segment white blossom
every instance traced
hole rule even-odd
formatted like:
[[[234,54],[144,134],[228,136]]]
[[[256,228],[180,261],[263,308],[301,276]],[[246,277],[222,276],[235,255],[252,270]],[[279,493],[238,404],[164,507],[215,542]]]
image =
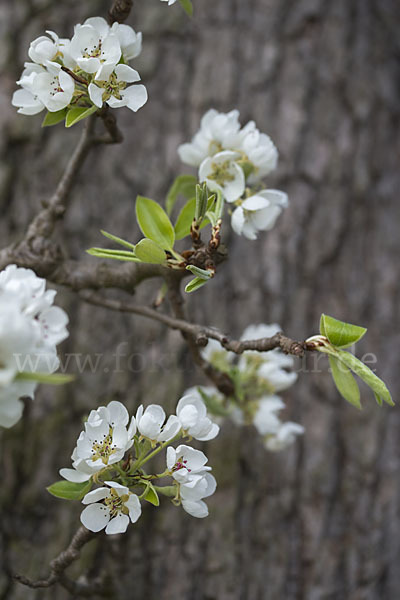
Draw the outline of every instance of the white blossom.
[[[232,145],[228,144],[227,140],[238,133],[240,126],[238,119],[240,111],[234,110],[226,114],[220,113],[214,109],[211,109],[202,116],[200,129],[192,139],[191,143],[186,143],[179,146],[178,153],[182,161],[189,165],[199,167],[205,158],[212,156],[224,150],[232,149]]]
[[[168,4],[169,6],[174,4],[177,1],[175,0],[162,0],[160,1],[167,2],[168,2]]]
[[[205,472],[211,470],[211,467],[205,466],[208,459],[204,453],[186,445],[179,445],[176,449],[170,446],[167,449],[166,459],[167,467],[171,472],[174,479],[180,483],[183,483],[189,480],[192,475]]]
[[[82,26],[80,25],[76,27],[75,31],[77,31],[80,27],[89,25],[94,28],[99,36],[99,40],[103,40],[110,34],[116,35],[119,42],[122,55],[124,60],[128,61],[135,58],[140,55],[142,48],[142,32],[135,32],[132,27],[122,24],[116,22],[110,27],[106,20],[101,17],[92,17],[87,19],[86,19]]]
[[[12,98],[12,105],[18,108],[19,113],[27,115],[34,115],[44,110],[45,106],[33,92],[33,83],[36,77],[40,73],[46,73],[45,69],[39,65],[26,62],[24,71],[22,73],[21,78],[17,82],[22,88],[15,91]]]
[[[252,165],[253,169],[248,178],[248,182],[251,184],[257,183],[276,168],[278,160],[278,152],[270,137],[260,132],[251,121],[246,128],[244,128],[245,133],[240,141],[238,149],[242,151]]]
[[[95,81],[89,84],[88,89],[90,98],[93,103],[100,108],[105,101],[111,108],[119,108],[125,106],[135,112],[141,108],[146,102],[148,97],[145,85],[135,85],[127,86],[126,83],[133,83],[140,80],[140,76],[138,72],[127,65],[119,64],[110,73],[107,65],[103,65],[96,74]]]
[[[56,354],[56,345],[68,336],[66,325],[69,319],[62,309],[52,306],[56,292],[52,290],[46,290],[46,281],[38,276],[31,270],[10,265],[0,273],[0,425],[6,427],[14,425],[22,415],[23,405],[19,398],[23,396],[33,397],[37,384],[32,381],[18,379],[19,373],[52,373],[59,367],[59,361]]]
[[[51,113],[61,110],[69,105],[72,99],[75,88],[74,80],[70,75],[62,70],[60,64],[52,63],[47,66],[47,72],[38,73],[33,82],[32,87],[32,91]]]
[[[213,475],[207,472],[202,474],[193,474],[188,481],[180,485],[180,496],[183,509],[191,515],[197,518],[203,518],[209,515],[208,507],[203,499],[212,495],[216,489],[216,481]]]
[[[188,394],[182,397],[178,402],[176,411],[183,430],[189,435],[200,441],[205,441],[213,439],[219,434],[219,426],[211,421],[207,416],[207,411],[206,406],[203,400],[197,391],[197,394]]]
[[[296,423],[290,421],[281,424],[281,425],[275,433],[271,435],[267,435],[265,439],[265,446],[268,450],[273,451],[280,451],[285,449],[294,443],[298,435],[302,435],[305,431],[304,427]]]
[[[234,211],[232,215],[231,224],[233,229],[238,235],[242,235],[249,239],[253,240],[257,238],[258,231],[267,230],[272,229],[282,211],[288,204],[288,199],[286,194],[277,190],[262,190],[256,194],[245,199]]]
[[[119,61],[122,53],[119,40],[115,33],[105,31],[101,24],[103,20],[98,18],[93,18],[90,23],[76,26],[74,35],[68,48],[69,57],[75,62],[77,66],[85,72],[90,74],[94,74],[98,72],[102,66],[108,69],[110,74]]]
[[[239,361],[238,366],[241,371],[246,371],[248,368],[248,361],[253,356],[262,361],[257,370],[257,375],[268,383],[275,392],[284,390],[294,384],[297,379],[297,373],[287,371],[287,369],[293,368],[294,364],[293,357],[284,354],[278,347],[274,349],[266,352],[245,351]],[[254,340],[271,337],[282,330],[278,324],[265,325],[267,324],[261,324],[259,325],[251,325],[246,328],[241,336],[241,340]]]
[[[91,531],[98,532],[105,528],[105,534],[116,534],[125,532],[130,522],[135,523],[139,518],[141,514],[141,505],[138,496],[130,492],[128,488],[118,483],[111,481],[104,482],[109,487],[102,487],[94,490],[86,494],[81,503],[88,505],[83,511],[80,518],[83,525]]]
[[[204,180],[211,191],[220,191],[227,202],[234,202],[241,197],[245,189],[245,178],[243,170],[236,162],[240,157],[240,153],[229,151],[224,151],[216,154],[212,157],[206,158],[201,164],[199,170],[199,179],[202,183]]]
[[[177,434],[181,428],[180,420],[175,416],[171,414],[163,428],[163,425],[166,417],[164,409],[159,405],[153,404],[148,406],[144,409],[142,405],[137,409],[136,418],[137,428],[140,434],[154,442],[164,442],[173,439]]]
[[[108,466],[120,461],[133,444],[133,438],[136,432],[136,422],[133,416],[128,427],[129,416],[128,412],[123,404],[117,401],[111,401],[106,407],[102,406],[96,410],[92,410],[85,425],[85,430],[81,432],[71,457],[73,462],[73,469],[65,468],[60,470],[60,475],[71,482],[81,482],[89,480],[94,473]]]
[[[253,423],[257,430],[261,435],[265,435],[269,433],[274,433],[278,431],[281,423],[276,413],[285,407],[284,403],[278,396],[270,395],[261,398],[258,402],[258,407],[253,419]]]
[[[28,54],[31,60],[36,64],[46,66],[57,58],[57,54],[62,54],[63,47],[69,43],[69,40],[60,40],[57,34],[52,31],[45,31],[49,36],[41,36],[31,42]]]

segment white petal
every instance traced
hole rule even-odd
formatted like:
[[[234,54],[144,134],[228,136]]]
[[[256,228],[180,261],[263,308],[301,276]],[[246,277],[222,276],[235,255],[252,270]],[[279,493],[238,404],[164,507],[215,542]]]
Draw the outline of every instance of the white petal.
[[[89,94],[90,98],[94,105],[100,108],[102,107],[103,103],[102,96],[103,98],[104,89],[99,87],[96,85],[92,83],[90,83],[88,87]]]
[[[125,502],[125,506],[128,508],[129,512],[129,516],[131,520],[132,523],[134,523],[138,520],[141,515],[142,510],[141,507],[140,501],[137,495],[131,493],[129,496],[129,499]]]
[[[192,516],[198,518],[204,518],[208,516],[209,512],[206,503],[201,500],[197,501],[186,500],[182,500],[182,506],[184,510]]]
[[[110,425],[113,426],[117,425],[127,426],[129,419],[129,414],[125,406],[121,402],[115,401],[111,401],[107,406],[109,411]]]
[[[236,208],[232,214],[231,220],[231,224],[232,228],[235,232],[238,235],[242,235],[245,219],[243,208],[240,206]]]
[[[122,95],[127,107],[134,112],[138,111],[147,101],[148,97],[147,88],[143,85],[133,85],[135,86],[130,86],[123,91]]]
[[[84,504],[90,504],[98,502],[100,500],[102,500],[110,495],[110,491],[109,488],[103,487],[99,488],[91,491],[86,494],[82,500],[83,505]]]
[[[82,472],[74,469],[66,468],[64,468],[59,470],[60,475],[67,480],[71,482],[77,483],[81,483],[90,479],[91,475]]]
[[[118,64],[114,69],[118,80],[129,83],[140,81],[140,76],[138,72],[132,68],[127,65],[122,64]]]
[[[118,515],[110,520],[104,532],[109,535],[123,533],[125,533],[127,528],[129,524],[129,516],[119,513]]]
[[[81,514],[80,519],[83,525],[88,529],[93,532],[97,532],[101,530],[106,526],[109,521],[110,517],[110,511],[105,505],[101,504],[91,504],[86,507]]]

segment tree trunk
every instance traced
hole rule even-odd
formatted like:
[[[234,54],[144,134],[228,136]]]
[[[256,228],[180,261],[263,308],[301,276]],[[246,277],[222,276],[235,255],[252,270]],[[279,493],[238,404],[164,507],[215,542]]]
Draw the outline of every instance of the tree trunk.
[[[271,136],[280,151],[280,167],[267,186],[287,191],[291,203],[275,229],[252,243],[224,229],[230,255],[214,281],[188,299],[188,311],[193,321],[216,326],[237,337],[249,323],[278,322],[289,336],[301,340],[317,332],[321,312],[368,327],[368,333],[357,348],[359,357],[374,351],[378,361],[371,365],[387,381],[396,402],[398,390],[399,299],[400,205],[394,191],[400,189],[399,163],[399,5],[393,0],[194,0],[195,17],[189,21],[181,10],[155,0],[136,1],[128,23],[144,33],[144,50],[136,65],[149,92],[149,102],[135,115],[125,109],[115,112],[125,137],[123,144],[96,149],[83,168],[65,224],[58,234],[71,257],[94,262],[83,251],[101,243],[100,228],[135,241],[139,238],[134,226],[134,200],[138,192],[162,202],[174,176],[183,170],[175,149],[198,129],[200,116],[211,106],[224,111],[239,107],[243,124],[250,119]],[[286,417],[304,424],[305,436],[279,455],[267,453],[255,432],[226,422],[219,437],[205,447],[219,485],[206,520],[196,520],[166,501],[161,509],[148,506],[139,522],[126,535],[92,541],[68,573],[72,579],[104,580],[110,598],[156,598],[160,600],[387,600],[399,597],[400,492],[399,481],[399,409],[378,408],[369,390],[362,388],[362,413],[345,404],[334,388],[325,358],[298,362],[299,382],[283,395],[288,407]],[[63,347],[64,353],[77,353],[68,370],[78,372],[78,361],[88,354],[99,364],[87,365],[75,384],[58,390],[43,385],[16,428],[1,432],[0,600],[73,598],[63,587],[32,591],[10,578],[17,572],[36,579],[47,575],[49,561],[66,546],[79,523],[80,505],[51,498],[44,488],[58,478],[58,468],[70,465],[70,454],[88,411],[113,399],[124,401],[131,411],[140,403],[159,402],[172,411],[185,387],[206,382],[200,372],[191,367],[181,335],[151,321],[86,305],[72,292],[61,288],[57,300],[70,314],[70,337]],[[20,237],[43,200],[50,196],[78,138],[80,127],[40,129],[40,117],[18,116],[9,99],[27,55],[28,42],[49,29],[71,37],[73,24],[95,14],[106,15],[107,1],[40,2],[21,0],[1,4],[3,81],[0,189],[1,232],[3,244]],[[151,304],[157,287],[150,281],[137,289],[135,300]]]

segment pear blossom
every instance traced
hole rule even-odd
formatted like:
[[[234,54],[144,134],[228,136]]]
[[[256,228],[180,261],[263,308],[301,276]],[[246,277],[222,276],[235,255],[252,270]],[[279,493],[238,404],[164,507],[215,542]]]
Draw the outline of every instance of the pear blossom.
[[[168,447],[166,457],[167,468],[171,471],[173,478],[180,483],[186,482],[193,475],[197,473],[202,473],[211,470],[211,467],[205,466],[208,459],[204,453],[186,445],[179,445],[176,449],[171,446]]]
[[[133,83],[140,80],[140,76],[138,72],[127,65],[119,64],[109,73],[109,65],[103,65],[96,75],[94,82],[89,83],[88,90],[91,101],[99,108],[106,102],[112,108],[119,108],[125,106],[135,112],[141,108],[146,102],[148,97],[146,89],[144,85],[132,85],[127,87],[127,83]]]
[[[208,188],[212,191],[219,191],[223,195],[227,202],[234,202],[241,197],[245,189],[245,176],[242,168],[238,165],[236,161],[241,158],[240,153],[231,151],[222,151],[211,157],[204,159],[199,168],[199,178],[200,182],[206,181]]]
[[[142,48],[142,32],[135,32],[131,26],[115,22],[111,27],[103,17],[90,17],[84,21],[83,25],[77,25],[75,28],[75,33],[82,27],[87,26],[91,26],[97,33],[102,43],[107,36],[111,34],[115,35],[118,39],[122,55],[124,61],[128,61],[140,55]]]
[[[52,112],[56,112],[68,106],[72,99],[75,88],[75,84],[73,78],[67,73],[62,70],[61,65],[54,63],[47,64],[47,72],[38,73],[33,81],[32,90],[39,100],[44,104],[48,111]]]
[[[238,147],[245,155],[247,159],[252,165],[252,170],[248,178],[248,183],[253,184],[258,182],[265,177],[276,168],[278,160],[278,152],[274,144],[269,136],[259,131],[255,126],[253,122],[249,122],[250,127],[244,128],[244,134]]]
[[[203,399],[197,394],[190,393],[182,397],[178,402],[176,411],[183,430],[189,435],[200,441],[207,441],[215,438],[219,432],[219,426],[211,421],[207,416],[207,410]]]
[[[234,136],[236,141],[236,136],[240,128],[240,124],[238,120],[239,115],[239,111],[235,110],[225,114],[219,112],[214,109],[210,109],[202,116],[200,129],[192,139],[191,143],[187,143],[183,144],[178,147],[178,153],[182,162],[189,165],[199,167],[202,162],[206,158],[224,150],[233,149],[228,140]]]
[[[49,36],[41,36],[31,42],[28,52],[30,58],[35,64],[46,66],[50,63],[54,62],[59,53],[62,55],[62,48],[69,43],[69,40],[60,40],[57,34],[52,31],[45,31]]]
[[[258,231],[267,230],[272,229],[282,211],[288,204],[288,199],[286,194],[278,190],[262,190],[256,194],[245,199],[234,211],[232,215],[231,224],[233,229],[238,235],[242,235],[249,239],[253,240],[257,238]]]
[[[129,522],[135,523],[139,518],[141,514],[141,505],[138,496],[130,492],[128,488],[116,482],[106,480],[105,484],[109,487],[101,487],[91,491],[84,496],[82,503],[88,505],[83,511],[80,518],[83,525],[92,532],[98,532],[105,528],[105,533],[109,535],[126,532]]]
[[[277,431],[271,435],[267,435],[265,439],[265,445],[266,449],[270,450],[275,452],[283,450],[294,443],[298,435],[302,435],[305,431],[304,427],[299,424],[290,421],[281,424]]]
[[[137,409],[136,418],[137,428],[140,434],[154,442],[164,442],[173,439],[177,434],[181,428],[181,424],[179,420],[175,415],[171,415],[163,427],[164,422],[166,417],[164,409],[159,405],[154,404],[147,406],[145,410],[142,405]]]
[[[32,380],[18,379],[19,373],[23,372],[25,377],[28,373],[52,373],[59,367],[59,361],[56,354],[56,345],[69,336],[66,327],[68,320],[66,313],[60,308],[52,306],[56,292],[52,290],[46,290],[46,281],[38,276],[31,270],[10,265],[0,273],[0,426],[10,427],[16,423],[22,415],[23,405],[19,398],[24,396],[33,398],[37,383]]]
[[[233,352],[225,350],[222,345],[218,341],[213,339],[209,339],[207,345],[201,349],[201,354],[204,359],[209,362],[214,362],[221,357],[225,358],[228,362],[232,362],[235,356]]]
[[[12,105],[18,108],[19,113],[27,115],[34,115],[44,110],[45,106],[33,92],[33,84],[34,80],[39,73],[46,73],[45,69],[39,65],[32,63],[26,62],[25,67],[20,79],[16,83],[23,88],[14,92],[12,99]]]
[[[202,474],[195,474],[190,477],[189,480],[181,484],[179,490],[180,497],[183,509],[192,516],[199,518],[204,518],[208,516],[209,512],[206,504],[202,499],[209,497],[215,492],[217,484],[214,476],[207,472]]]
[[[104,31],[103,27],[98,28],[100,21],[96,18],[89,23],[75,26],[75,31],[68,48],[68,55],[76,64],[81,69],[85,72],[91,74],[97,73],[102,66],[108,69],[110,74],[119,61],[122,53],[120,44],[117,36],[113,33]]]
[[[261,435],[265,435],[269,433],[276,433],[281,425],[281,423],[276,413],[286,406],[279,396],[271,395],[260,398],[258,402],[258,407],[253,419],[253,423],[257,430]]]
[[[136,432],[136,421],[133,416],[129,424],[129,415],[124,405],[117,401],[111,401],[106,407],[102,406],[96,410],[92,410],[85,425],[85,430],[81,432],[71,457],[73,462],[73,469],[66,468],[60,469],[60,475],[69,481],[78,482],[88,481],[92,475],[108,466],[120,461],[133,444],[133,438]]]
[[[160,1],[167,2],[168,2],[168,6],[172,5],[177,1],[175,0],[162,0]]]

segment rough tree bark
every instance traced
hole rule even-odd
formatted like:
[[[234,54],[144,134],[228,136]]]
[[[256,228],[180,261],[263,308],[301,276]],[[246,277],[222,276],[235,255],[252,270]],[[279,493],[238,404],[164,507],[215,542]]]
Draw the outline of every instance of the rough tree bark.
[[[134,240],[134,198],[138,192],[161,201],[180,166],[175,147],[195,133],[202,113],[212,105],[221,110],[240,109],[242,122],[254,118],[261,130],[269,133],[280,150],[280,168],[269,185],[287,191],[292,202],[274,231],[251,243],[228,232],[230,256],[212,283],[189,299],[189,310],[197,322],[214,325],[238,337],[248,323],[278,321],[288,335],[300,340],[316,332],[321,311],[370,328],[360,347],[360,355],[371,350],[378,356],[377,368],[397,399],[400,289],[398,273],[400,205],[395,193],[400,188],[399,159],[399,7],[395,0],[194,0],[196,15],[193,21],[156,0],[136,0],[128,23],[144,32],[144,51],[136,65],[149,90],[149,102],[136,116],[122,109],[117,116],[125,137],[124,144],[95,150],[84,167],[60,239],[72,258],[81,259],[86,248],[100,243],[100,227]],[[287,416],[306,425],[306,435],[289,450],[277,455],[266,454],[257,435],[226,423],[220,437],[206,447],[219,484],[208,519],[199,522],[170,505],[158,510],[148,506],[141,520],[123,537],[91,541],[69,573],[74,579],[101,581],[109,597],[199,600],[379,600],[397,598],[400,590],[399,549],[400,542],[399,409],[377,408],[369,392],[363,387],[363,413],[345,405],[334,389],[325,358],[299,363],[299,382],[286,394]],[[181,336],[158,323],[84,304],[72,291],[60,290],[58,300],[71,315],[70,336],[62,350],[91,355],[96,372],[88,365],[76,384],[56,391],[44,386],[17,427],[1,433],[0,599],[73,598],[65,589],[29,590],[10,577],[15,571],[36,578],[46,575],[49,562],[69,541],[78,524],[80,506],[51,498],[43,489],[57,478],[58,467],[66,466],[84,415],[96,405],[119,398],[132,410],[139,402],[160,402],[172,410],[184,387],[205,381],[190,365]],[[0,4],[2,81],[1,112],[0,228],[2,244],[19,237],[45,197],[49,197],[78,138],[80,128],[40,130],[40,118],[18,117],[9,100],[26,55],[28,42],[48,28],[70,36],[73,24],[91,15],[108,13],[107,1],[68,2],[21,0]],[[151,281],[135,293],[142,304],[154,297],[156,289]]]

